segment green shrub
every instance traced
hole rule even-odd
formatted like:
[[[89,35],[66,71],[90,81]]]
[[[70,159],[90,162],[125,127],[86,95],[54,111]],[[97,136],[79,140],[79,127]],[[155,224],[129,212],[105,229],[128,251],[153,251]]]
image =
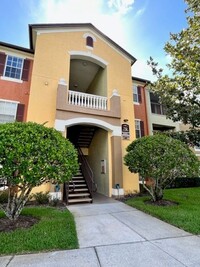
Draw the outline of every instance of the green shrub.
[[[49,192],[38,192],[34,194],[33,193],[31,197],[35,200],[37,204],[48,204],[49,202],[49,197],[50,199]]]
[[[59,132],[53,128],[46,127],[43,125],[31,122],[24,123],[22,122],[17,122],[11,123],[0,124],[0,177],[7,181],[9,193],[9,204],[2,208],[6,216],[11,220],[15,221],[19,216],[27,201],[29,200],[32,189],[45,183],[62,184],[70,180],[73,175],[77,173],[78,167],[78,157],[77,152],[73,145]],[[43,200],[39,193],[36,197]],[[23,140],[23,142],[19,142],[19,140]],[[48,201],[46,196],[45,201]]]
[[[127,148],[127,153],[124,158],[126,167],[128,166],[129,171],[135,173],[139,173],[143,182],[143,186],[151,196],[153,201],[160,201],[163,197],[163,190],[172,183],[178,177],[198,177],[200,174],[200,162],[194,153],[190,150],[188,146],[178,140],[173,139],[164,135],[156,134],[156,135],[139,138],[131,143]],[[144,184],[147,179],[152,182]]]

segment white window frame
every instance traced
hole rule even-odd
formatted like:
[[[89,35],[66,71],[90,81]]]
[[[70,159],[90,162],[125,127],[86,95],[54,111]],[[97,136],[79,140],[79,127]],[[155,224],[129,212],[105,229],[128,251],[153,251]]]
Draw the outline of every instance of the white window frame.
[[[136,119],[135,120],[135,130],[136,138],[141,138],[141,132],[140,121],[142,120]],[[137,136],[137,131],[139,131],[139,136]],[[138,128],[137,129],[137,127],[138,127]]]
[[[0,77],[3,81],[4,80],[20,83],[24,82],[22,80],[23,67],[24,65],[24,59],[26,59],[22,56],[17,55],[13,53],[8,53],[10,54],[6,54],[6,58],[4,70],[3,76]],[[22,62],[20,76],[19,78],[15,78],[7,76],[6,75],[6,68],[8,67],[7,63],[8,65],[8,58],[10,57],[20,59],[22,60]]]
[[[16,101],[12,101],[3,99],[0,99],[0,124],[4,123],[13,122],[16,120],[17,111],[18,103],[20,102]],[[3,120],[2,118],[3,116],[7,116],[11,118],[12,119],[5,120],[7,119]],[[12,108],[11,107],[9,111],[9,104],[13,107]]]
[[[7,55],[6,58],[5,66],[4,71],[4,77],[8,77],[8,78],[21,80],[22,74],[23,69],[24,59],[20,57],[11,55]],[[20,71],[19,76],[17,74],[17,77],[13,77],[8,75],[6,75],[7,69],[8,68],[15,69],[15,71],[18,70]],[[11,60],[11,64],[9,65],[8,66],[8,62],[10,62]],[[15,59],[16,61],[16,62],[14,61]],[[12,72],[9,73],[12,74]],[[20,63],[20,67],[19,65]],[[16,76],[16,74],[14,75]],[[20,61],[22,62],[19,62]]]
[[[137,104],[139,104],[138,91],[137,85],[133,85],[133,102]]]

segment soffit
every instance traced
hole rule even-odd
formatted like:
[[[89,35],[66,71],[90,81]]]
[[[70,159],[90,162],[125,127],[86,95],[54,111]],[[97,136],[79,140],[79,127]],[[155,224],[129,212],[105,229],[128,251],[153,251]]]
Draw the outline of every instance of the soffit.
[[[70,62],[70,80],[69,89],[81,92],[86,92],[90,85],[94,79],[97,73],[100,68],[101,67],[92,62],[84,60],[78,59],[72,59]]]

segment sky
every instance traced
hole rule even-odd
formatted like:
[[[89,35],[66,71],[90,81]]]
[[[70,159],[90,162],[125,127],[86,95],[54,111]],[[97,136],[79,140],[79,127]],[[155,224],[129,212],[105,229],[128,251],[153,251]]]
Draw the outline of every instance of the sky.
[[[29,48],[29,40],[28,25],[40,23],[91,23],[138,60],[132,67],[132,76],[150,80],[155,80],[150,68],[146,63],[150,56],[154,58],[164,70],[164,74],[168,72],[165,66],[170,60],[169,56],[165,54],[164,49],[165,42],[169,41],[170,33],[177,33],[187,26],[186,19],[186,15],[184,11],[186,7],[184,0],[1,0],[0,11],[0,41],[20,46]]]

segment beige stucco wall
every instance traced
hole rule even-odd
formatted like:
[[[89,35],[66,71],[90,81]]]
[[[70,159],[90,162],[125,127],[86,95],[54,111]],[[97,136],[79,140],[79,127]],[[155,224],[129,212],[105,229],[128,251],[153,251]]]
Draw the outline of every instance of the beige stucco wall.
[[[103,92],[109,99],[114,89],[116,88],[121,98],[121,124],[124,123],[124,119],[128,120],[128,122],[130,129],[130,140],[122,140],[122,153],[124,157],[126,152],[125,150],[128,144],[135,139],[134,112],[132,98],[132,89],[131,68],[130,59],[115,48],[114,48],[99,36],[93,32],[91,33],[96,39],[93,50],[87,48],[83,36],[86,31],[66,32],[61,32],[41,33],[37,35],[31,87],[27,120],[42,123],[47,122],[47,126],[54,127],[56,110],[56,102],[57,88],[60,78],[64,78],[68,86],[69,83],[70,57],[70,51],[78,51],[97,58],[99,58],[108,63],[106,67],[106,85],[107,93]],[[127,167],[123,165],[123,184],[125,190],[138,190],[138,176],[132,174],[128,171]],[[111,153],[110,146],[108,146],[108,154],[110,158]],[[104,81],[98,81],[99,84],[104,84]]]
[[[109,169],[108,148],[108,132],[102,129],[98,129],[95,133],[95,134],[89,149],[88,158],[89,163],[92,169],[93,170],[95,183],[97,184],[97,192],[109,196],[109,180],[110,178],[109,173]],[[106,173],[101,173],[101,160],[106,160]]]
[[[94,79],[90,85],[86,93],[88,93],[107,97],[107,80],[106,75],[107,77],[107,69],[100,68]]]
[[[32,120],[40,122],[48,121],[48,125],[54,126],[57,85],[60,78],[64,78],[69,85],[70,51],[80,51],[88,53],[88,56],[93,55],[100,58],[109,63],[107,66],[107,95],[109,98],[112,94],[113,89],[117,89],[120,94],[127,97],[127,91],[131,90],[131,71],[130,62],[123,56],[103,41],[96,36],[96,42],[92,51],[87,48],[85,44],[85,38],[83,38],[84,32],[68,32],[64,33],[46,33],[38,35],[37,39],[32,77],[31,94],[29,103],[28,120]]]

